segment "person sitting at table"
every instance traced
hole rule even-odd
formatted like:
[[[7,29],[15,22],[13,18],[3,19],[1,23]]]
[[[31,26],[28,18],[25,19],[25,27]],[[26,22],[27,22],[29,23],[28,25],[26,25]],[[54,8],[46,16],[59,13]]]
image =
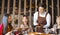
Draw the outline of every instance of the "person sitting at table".
[[[45,11],[45,7],[46,8],[44,4],[40,4],[38,10],[38,12],[35,12],[33,18],[33,23],[34,27],[38,26],[37,32],[39,32],[43,33],[45,31],[43,29],[50,27],[51,19],[51,17],[49,13]]]
[[[28,27],[29,29],[28,21],[28,17],[25,15],[23,15],[22,20],[22,25],[21,23],[20,28],[22,28],[23,32],[22,30],[23,34],[27,34],[29,31]]]
[[[22,23],[20,27],[21,28],[26,29],[24,28],[28,28],[28,17],[25,15],[23,15],[22,19]]]
[[[60,16],[57,16],[56,21],[56,22],[53,26],[53,28],[51,28],[51,31],[56,34],[59,34],[60,32]]]
[[[12,24],[12,18],[10,14],[8,14],[8,21],[7,19],[8,24],[8,28],[7,32],[13,31],[12,30],[13,28],[11,22]]]

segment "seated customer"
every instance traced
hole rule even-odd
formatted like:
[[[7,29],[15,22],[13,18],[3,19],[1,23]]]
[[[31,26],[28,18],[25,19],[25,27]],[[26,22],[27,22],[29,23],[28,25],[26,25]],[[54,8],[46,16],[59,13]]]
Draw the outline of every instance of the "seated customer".
[[[56,30],[60,30],[60,16],[58,16],[56,20],[56,22],[53,26],[53,28],[51,28],[51,31],[55,33],[59,33],[60,32]]]
[[[7,20],[8,24],[8,28],[7,32],[11,31],[13,28],[11,24],[12,20],[12,18],[10,14],[8,14],[8,22]]]
[[[22,23],[23,22],[20,27],[24,29],[27,28],[28,28],[28,19],[26,15],[24,15],[22,19]]]
[[[26,34],[32,31],[32,30],[31,26],[30,28],[28,22],[28,18],[25,14],[22,19],[23,24],[22,22],[21,27],[23,30],[23,34]]]

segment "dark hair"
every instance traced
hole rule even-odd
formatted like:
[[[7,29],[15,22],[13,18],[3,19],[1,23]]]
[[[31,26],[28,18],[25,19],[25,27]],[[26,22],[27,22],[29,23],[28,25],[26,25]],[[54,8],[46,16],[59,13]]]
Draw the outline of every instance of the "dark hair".
[[[27,17],[27,15],[23,15],[23,17]]]
[[[8,17],[12,15],[8,14],[7,14]]]
[[[27,15],[23,15],[23,17],[26,17],[28,19],[28,16]],[[27,25],[29,26],[29,22],[28,24],[29,20],[28,20]]]
[[[39,3],[39,7],[44,7],[42,8],[46,9],[46,4],[41,3],[40,5]]]
[[[28,16],[27,15],[23,15],[24,18],[25,16],[28,20]]]
[[[8,16],[12,16],[8,13],[5,13],[5,16],[10,17]]]

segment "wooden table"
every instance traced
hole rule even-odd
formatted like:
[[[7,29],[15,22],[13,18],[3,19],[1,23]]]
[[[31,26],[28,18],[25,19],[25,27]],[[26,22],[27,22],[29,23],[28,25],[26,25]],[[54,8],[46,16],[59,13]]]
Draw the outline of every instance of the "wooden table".
[[[50,34],[41,33],[35,32],[31,32],[27,34],[30,35],[52,35]]]

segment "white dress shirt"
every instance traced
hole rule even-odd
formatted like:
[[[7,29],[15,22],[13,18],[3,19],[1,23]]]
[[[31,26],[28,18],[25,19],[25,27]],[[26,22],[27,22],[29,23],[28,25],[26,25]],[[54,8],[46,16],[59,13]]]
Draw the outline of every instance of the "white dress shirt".
[[[40,17],[45,17],[46,16],[46,18],[47,24],[43,26],[45,27],[43,28],[48,28],[50,25],[51,21],[51,17],[49,13],[48,12],[47,16],[46,15],[47,12],[43,12],[45,13],[39,14]],[[35,12],[33,18],[33,24],[34,26],[38,25],[37,20],[38,18],[38,12]]]

